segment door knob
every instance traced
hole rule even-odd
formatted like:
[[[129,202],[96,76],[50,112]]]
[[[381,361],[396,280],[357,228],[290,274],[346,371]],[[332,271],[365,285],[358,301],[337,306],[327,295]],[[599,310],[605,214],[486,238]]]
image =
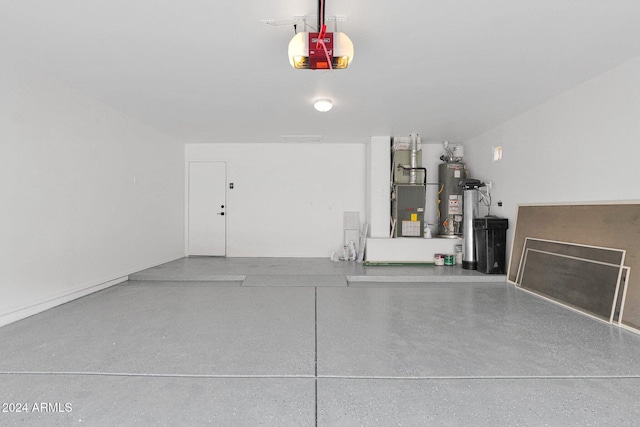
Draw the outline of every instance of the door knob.
[[[221,212],[217,214],[220,215],[224,216],[225,214],[225,212]]]

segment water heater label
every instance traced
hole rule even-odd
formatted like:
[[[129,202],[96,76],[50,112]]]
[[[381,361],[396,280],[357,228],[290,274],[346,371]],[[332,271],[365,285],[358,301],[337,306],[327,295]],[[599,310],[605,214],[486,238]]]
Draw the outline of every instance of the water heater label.
[[[457,200],[449,200],[448,213],[450,215],[458,215],[462,213],[459,200],[455,199]]]

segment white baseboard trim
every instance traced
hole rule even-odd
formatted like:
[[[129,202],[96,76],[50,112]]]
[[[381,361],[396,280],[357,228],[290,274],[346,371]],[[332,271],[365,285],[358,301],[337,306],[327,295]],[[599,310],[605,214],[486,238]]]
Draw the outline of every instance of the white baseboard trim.
[[[119,278],[82,289],[70,292],[70,293],[17,310],[6,314],[0,315],[0,327],[4,326],[17,321],[34,315],[49,309],[63,304],[90,294],[107,288],[128,280],[128,276],[124,276]]]
[[[172,257],[162,261],[143,266],[134,270],[115,275],[115,279],[108,280],[83,286],[79,289],[73,290],[61,295],[6,313],[0,313],[0,327],[34,315],[49,309],[71,301],[118,284],[127,281],[130,274],[185,257],[181,255],[177,257]]]

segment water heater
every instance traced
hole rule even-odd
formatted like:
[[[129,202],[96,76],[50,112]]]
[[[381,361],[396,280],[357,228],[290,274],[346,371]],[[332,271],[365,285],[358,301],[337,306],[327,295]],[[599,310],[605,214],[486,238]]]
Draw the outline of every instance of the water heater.
[[[462,233],[463,211],[463,188],[459,185],[461,181],[467,179],[469,174],[466,165],[458,161],[448,161],[439,165],[438,170],[438,181],[439,185],[438,190],[438,233],[440,237],[459,237]]]

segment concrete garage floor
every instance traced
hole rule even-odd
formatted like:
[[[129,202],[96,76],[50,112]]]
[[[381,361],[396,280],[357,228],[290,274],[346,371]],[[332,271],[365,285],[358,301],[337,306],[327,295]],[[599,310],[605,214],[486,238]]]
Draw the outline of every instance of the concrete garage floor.
[[[515,289],[501,276],[484,275],[454,267],[414,266],[373,267],[315,259],[187,258],[137,273],[127,282],[0,328],[0,425],[79,425],[102,426],[127,425],[245,425],[340,426],[363,425],[637,425],[640,415],[640,335],[614,327]]]

